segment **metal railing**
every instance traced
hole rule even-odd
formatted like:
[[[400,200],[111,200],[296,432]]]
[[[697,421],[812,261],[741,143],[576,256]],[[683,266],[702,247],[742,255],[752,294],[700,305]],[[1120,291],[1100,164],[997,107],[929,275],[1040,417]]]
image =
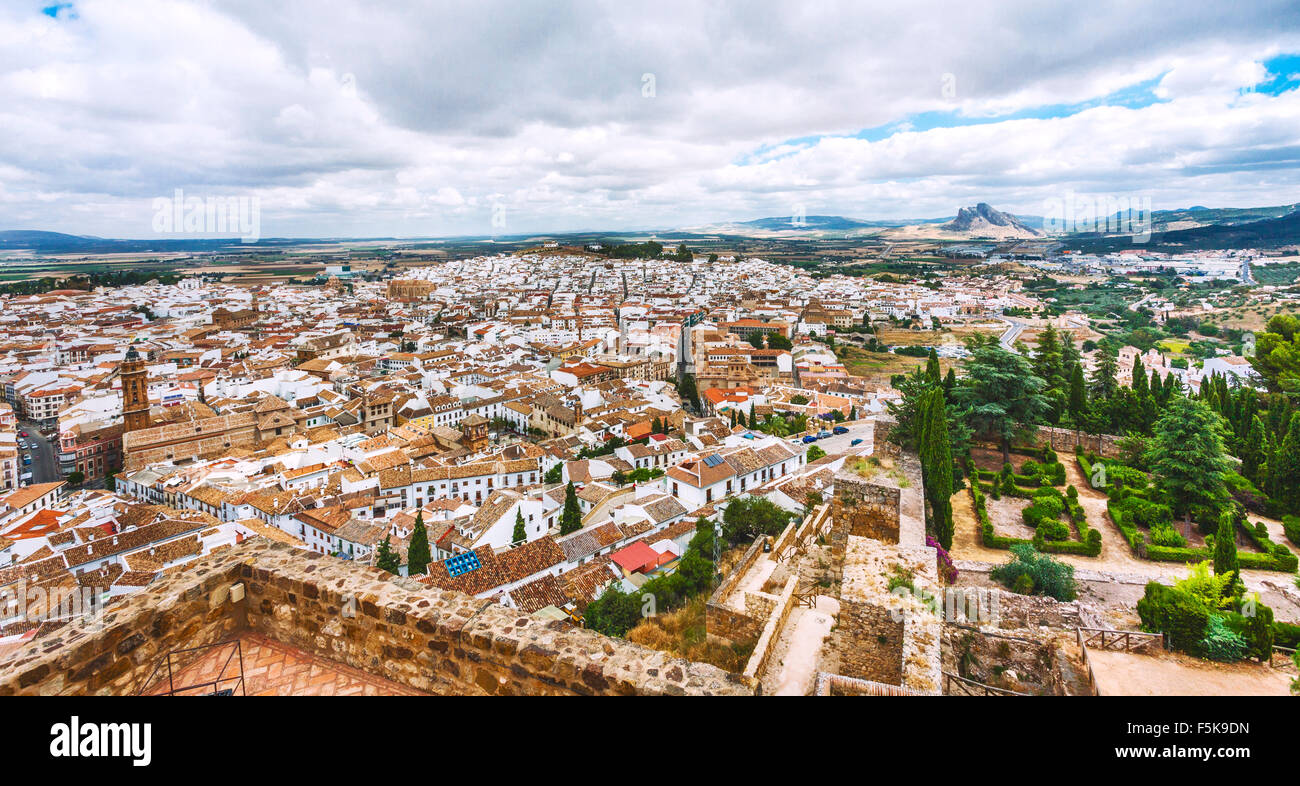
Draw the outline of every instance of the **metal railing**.
[[[173,650],[155,668],[136,695],[143,695],[149,687],[160,670],[165,666],[167,671],[167,690],[153,695],[173,696],[180,695],[233,695],[237,689],[240,695],[246,695],[246,687],[243,675],[242,643],[238,638],[209,645]],[[232,647],[215,679],[176,687],[175,680],[177,668],[173,667],[173,657],[208,650],[214,650],[223,647]],[[228,677],[224,676],[232,661],[238,658],[238,674]]]

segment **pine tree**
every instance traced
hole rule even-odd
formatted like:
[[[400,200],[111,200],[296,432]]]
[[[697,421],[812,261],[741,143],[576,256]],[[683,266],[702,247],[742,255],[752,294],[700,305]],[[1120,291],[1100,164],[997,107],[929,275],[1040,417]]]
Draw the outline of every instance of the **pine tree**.
[[[946,398],[950,398],[957,383],[956,377],[954,369],[950,367],[944,379],[943,387]]]
[[[408,575],[414,576],[425,574],[428,565],[432,561],[427,531],[423,521],[422,510],[417,515],[409,545],[407,558],[408,568]]]
[[[1098,351],[1098,363],[1094,373],[1089,392],[1094,400],[1108,400],[1113,396],[1118,387],[1118,364],[1116,356],[1107,346],[1103,345]]]
[[[1180,397],[1172,401],[1154,427],[1154,435],[1146,458],[1158,485],[1172,501],[1177,512],[1183,513],[1189,522],[1192,506],[1213,507],[1226,496],[1225,476],[1231,467],[1225,453],[1224,439],[1225,427],[1223,420],[1205,402]]]
[[[1080,353],[1074,342],[1074,336],[1069,330],[1060,332],[1060,351],[1061,367],[1063,371],[1067,371],[1077,364],[1081,364],[1082,360]]]
[[[969,408],[968,424],[979,429],[983,434],[1000,440],[1005,463],[1010,462],[1011,438],[1021,429],[1039,423],[1050,407],[1042,394],[1045,384],[1043,379],[1034,374],[1031,363],[1020,355],[1009,352],[995,342],[974,347],[965,367],[967,372],[964,384],[957,387],[953,394],[958,404]]]
[[[512,543],[521,543],[527,540],[527,534],[524,519],[522,515],[522,508],[517,511],[516,519],[512,536]]]
[[[375,566],[392,574],[398,574],[400,570],[400,559],[397,553],[391,546],[391,535],[386,535],[385,539],[381,542],[376,552],[376,557]]]
[[[565,500],[560,522],[560,534],[565,535],[582,529],[581,511],[573,483],[571,481],[566,485]]]
[[[1045,381],[1047,390],[1060,390],[1065,387],[1061,364],[1061,356],[1058,335],[1053,325],[1049,322],[1043,332],[1039,334],[1037,341],[1037,348],[1034,354],[1034,372]]]

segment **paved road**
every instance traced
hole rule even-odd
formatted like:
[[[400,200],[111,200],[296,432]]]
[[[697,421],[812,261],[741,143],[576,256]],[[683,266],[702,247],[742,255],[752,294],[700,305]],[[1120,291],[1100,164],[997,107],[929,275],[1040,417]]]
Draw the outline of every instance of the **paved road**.
[[[1002,321],[1008,325],[1008,329],[1001,337],[1000,342],[1003,348],[1010,352],[1015,352],[1014,344],[1024,330],[1026,324],[1020,321],[1006,317],[997,317]]]
[[[848,425],[849,432],[845,434],[835,435],[819,440],[808,446],[817,445],[828,454],[846,453],[851,449],[857,450],[864,447],[870,443],[873,431],[873,424]],[[850,447],[851,440],[860,438],[865,441],[854,449]],[[827,431],[833,429],[833,424],[826,426]]]
[[[62,476],[59,471],[57,457],[57,447],[41,436],[33,423],[19,423],[19,431],[26,431],[30,435],[25,438],[19,437],[27,442],[29,446],[26,451],[20,450],[20,473],[30,471],[33,476],[30,482],[34,484],[61,480]],[[21,465],[22,453],[29,453],[32,457],[32,463],[28,465]]]

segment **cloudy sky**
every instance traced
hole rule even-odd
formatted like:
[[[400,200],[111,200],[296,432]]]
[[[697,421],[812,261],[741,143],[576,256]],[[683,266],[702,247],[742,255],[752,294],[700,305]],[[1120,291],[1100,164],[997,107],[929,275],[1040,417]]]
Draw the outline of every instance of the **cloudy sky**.
[[[803,211],[866,218],[938,217],[978,201],[1030,215],[1061,195],[1150,196],[1155,208],[1300,203],[1300,2],[947,2],[676,2],[672,0],[393,2],[290,0],[78,0],[62,3],[5,0],[0,11],[0,229],[39,229],[115,237],[152,237],[155,199],[182,191],[188,197],[259,197],[262,236],[424,236],[692,226]]]

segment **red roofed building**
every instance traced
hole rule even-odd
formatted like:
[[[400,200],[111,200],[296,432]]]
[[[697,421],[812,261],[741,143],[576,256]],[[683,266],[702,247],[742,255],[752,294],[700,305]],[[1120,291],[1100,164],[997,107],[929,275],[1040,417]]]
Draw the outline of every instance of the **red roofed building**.
[[[611,554],[610,559],[627,575],[634,573],[643,573],[653,570],[661,563],[661,555],[653,550],[644,541],[638,540],[626,547]]]

